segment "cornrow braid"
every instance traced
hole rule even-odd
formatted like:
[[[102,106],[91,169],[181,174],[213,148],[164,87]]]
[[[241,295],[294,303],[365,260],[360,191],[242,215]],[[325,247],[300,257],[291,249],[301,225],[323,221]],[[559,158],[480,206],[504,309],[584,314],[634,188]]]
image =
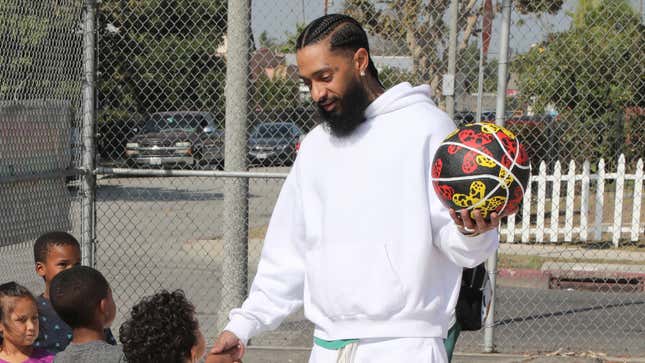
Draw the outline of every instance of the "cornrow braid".
[[[297,39],[296,44],[296,49],[298,50],[304,47],[318,42],[330,36],[330,50],[348,50],[354,52],[361,48],[365,48],[369,52],[369,45],[367,35],[358,21],[349,16],[341,14],[329,14],[316,19],[306,26]],[[378,80],[378,71],[369,55],[368,71]]]

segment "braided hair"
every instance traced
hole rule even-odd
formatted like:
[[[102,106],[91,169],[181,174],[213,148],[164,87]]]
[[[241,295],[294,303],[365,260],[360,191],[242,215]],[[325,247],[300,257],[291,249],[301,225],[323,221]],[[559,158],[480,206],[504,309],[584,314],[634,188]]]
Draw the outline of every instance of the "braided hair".
[[[329,14],[316,19],[306,26],[297,39],[296,46],[297,50],[309,45],[314,44],[330,36],[330,50],[344,50],[354,52],[362,47],[367,50],[369,59],[368,70],[378,81],[378,72],[369,54],[369,45],[367,35],[358,21],[349,16],[341,14]]]

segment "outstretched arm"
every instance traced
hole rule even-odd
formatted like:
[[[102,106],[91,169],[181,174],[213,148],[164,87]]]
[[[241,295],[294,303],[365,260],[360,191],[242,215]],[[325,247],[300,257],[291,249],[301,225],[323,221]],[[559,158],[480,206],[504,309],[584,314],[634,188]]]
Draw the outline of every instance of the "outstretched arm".
[[[219,353],[230,348],[239,347],[239,359],[243,354],[244,346],[250,338],[264,331],[275,329],[290,314],[302,306],[304,277],[304,226],[302,205],[297,178],[297,165],[294,165],[282,188],[268,228],[257,272],[248,297],[241,307],[231,311],[229,317],[230,321],[214,345],[212,352]]]

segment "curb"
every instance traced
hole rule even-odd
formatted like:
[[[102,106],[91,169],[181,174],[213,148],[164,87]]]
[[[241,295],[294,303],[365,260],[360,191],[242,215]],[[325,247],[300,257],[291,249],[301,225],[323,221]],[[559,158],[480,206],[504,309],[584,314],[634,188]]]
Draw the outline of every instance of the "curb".
[[[540,270],[532,269],[500,268],[497,274],[497,282],[503,286],[508,286],[549,289],[565,289],[570,288],[598,291],[645,292],[645,272],[640,272],[641,266],[598,264],[563,264],[552,262],[546,262]]]

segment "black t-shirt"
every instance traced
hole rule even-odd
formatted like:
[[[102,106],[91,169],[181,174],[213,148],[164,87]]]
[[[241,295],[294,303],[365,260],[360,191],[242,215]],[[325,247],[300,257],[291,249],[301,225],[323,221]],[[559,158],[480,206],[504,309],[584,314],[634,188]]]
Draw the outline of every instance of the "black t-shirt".
[[[68,346],[72,339],[72,329],[61,319],[53,308],[49,300],[42,295],[37,297],[37,302],[39,314],[39,335],[33,346],[44,349],[52,353],[57,353],[62,351]],[[109,328],[105,332],[106,338],[106,342],[112,345],[116,345],[116,341]]]

